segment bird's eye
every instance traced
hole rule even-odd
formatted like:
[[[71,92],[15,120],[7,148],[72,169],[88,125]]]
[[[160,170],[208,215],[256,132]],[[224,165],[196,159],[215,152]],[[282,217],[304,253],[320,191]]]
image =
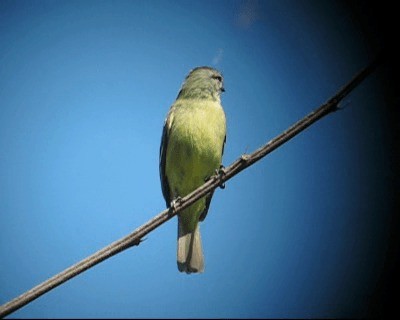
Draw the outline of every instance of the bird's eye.
[[[212,78],[216,79],[220,82],[222,82],[222,77],[218,75],[213,75]]]

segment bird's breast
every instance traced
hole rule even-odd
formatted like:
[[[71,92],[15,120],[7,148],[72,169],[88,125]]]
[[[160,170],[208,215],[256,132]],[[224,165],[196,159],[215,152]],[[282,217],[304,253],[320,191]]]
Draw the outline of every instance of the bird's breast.
[[[226,130],[225,116],[222,108],[219,104],[212,101],[188,105],[183,105],[176,109],[174,113],[169,136],[166,164],[170,182],[174,185],[186,186],[184,192],[189,192],[203,183],[205,178],[211,176],[221,163],[223,146]]]

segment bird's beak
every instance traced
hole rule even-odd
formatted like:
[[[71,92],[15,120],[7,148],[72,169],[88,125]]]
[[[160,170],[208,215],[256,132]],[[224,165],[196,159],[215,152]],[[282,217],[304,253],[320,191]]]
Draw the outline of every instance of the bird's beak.
[[[225,88],[223,87],[221,87],[221,92],[225,92]]]

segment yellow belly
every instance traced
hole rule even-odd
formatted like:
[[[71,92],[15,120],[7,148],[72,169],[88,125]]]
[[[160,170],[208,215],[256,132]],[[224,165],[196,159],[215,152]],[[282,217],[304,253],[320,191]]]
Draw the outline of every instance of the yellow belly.
[[[174,110],[171,126],[166,157],[166,174],[168,179],[171,197],[175,198],[179,196],[183,197],[204,183],[206,179],[215,173],[215,170],[219,168],[222,158],[222,151],[226,130],[225,116],[220,104],[213,101],[190,103],[183,103]],[[180,216],[187,221],[187,226],[190,230],[195,227],[199,217],[205,207],[205,199],[203,198],[181,213]]]

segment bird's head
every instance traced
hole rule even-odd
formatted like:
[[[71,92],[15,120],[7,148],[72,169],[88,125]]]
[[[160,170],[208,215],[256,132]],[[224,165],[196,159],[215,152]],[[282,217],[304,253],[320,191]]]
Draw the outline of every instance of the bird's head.
[[[178,95],[178,98],[195,99],[206,99],[219,100],[221,92],[225,91],[223,83],[223,78],[220,72],[213,68],[204,66],[205,67],[197,67],[190,71],[185,80]]]

